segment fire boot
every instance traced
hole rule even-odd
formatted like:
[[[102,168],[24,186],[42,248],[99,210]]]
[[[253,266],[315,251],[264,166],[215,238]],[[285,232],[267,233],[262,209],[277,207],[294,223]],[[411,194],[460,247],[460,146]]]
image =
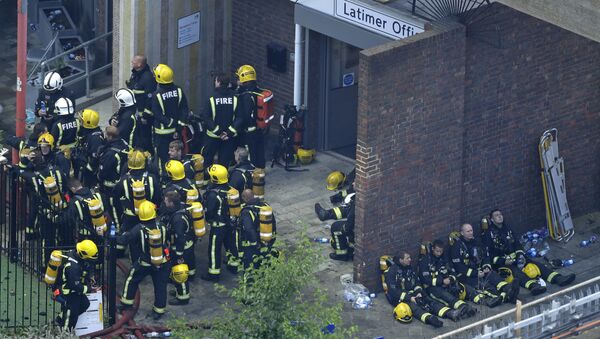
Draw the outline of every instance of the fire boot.
[[[546,292],[546,287],[539,285],[541,284],[535,283],[531,286],[530,290],[531,294],[535,296],[540,294]]]
[[[426,319],[426,323],[431,325],[436,328],[439,328],[443,326],[443,322],[437,317],[433,315],[432,315]]]
[[[501,297],[497,296],[493,297],[486,297],[485,299],[485,303],[488,307],[493,308],[500,305],[501,304],[503,300]]]
[[[319,203],[315,203],[315,211],[319,219],[319,220],[323,221],[331,219],[337,219],[335,214],[333,210],[327,210],[322,207]]]

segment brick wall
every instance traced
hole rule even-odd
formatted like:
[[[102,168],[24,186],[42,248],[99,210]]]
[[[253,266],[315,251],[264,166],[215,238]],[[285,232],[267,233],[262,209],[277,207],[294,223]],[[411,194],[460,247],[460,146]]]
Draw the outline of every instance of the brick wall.
[[[267,67],[266,47],[269,42],[277,42],[287,47],[289,53],[294,51],[294,5],[292,1],[276,0],[233,0],[232,5],[232,62],[231,69],[235,70],[243,64],[249,64],[254,66],[257,72],[258,82],[260,86],[273,90],[276,96],[276,112],[283,112],[283,105],[293,103],[293,62],[288,59],[287,64],[287,71],[283,73],[276,72]]]
[[[495,206],[503,209],[508,222],[520,229],[546,227],[537,143],[543,131],[554,127],[558,129],[559,150],[565,161],[566,185],[570,211],[576,216],[597,210],[600,194],[598,174],[600,170],[600,143],[597,133],[600,129],[600,99],[598,91],[600,87],[600,44],[499,4],[494,4],[496,22],[501,22],[502,49],[468,38],[466,67],[463,165],[464,175],[462,220],[475,220]]]
[[[416,36],[364,51],[360,55],[357,161],[356,248],[354,262],[355,277],[370,288],[379,288],[378,256],[388,253],[395,254],[401,249],[416,250],[420,239],[428,239],[431,234],[447,232],[460,218],[462,182],[462,160],[465,65],[465,28],[457,24],[449,24]]]
[[[446,26],[400,41],[365,51],[361,54],[358,121],[356,253],[354,263],[355,277],[370,288],[379,288],[378,255],[406,249],[416,254],[419,241],[443,237],[461,222],[470,222],[477,226],[480,217],[494,207],[504,209],[506,220],[519,230],[546,226],[537,145],[542,131],[554,127],[558,128],[560,153],[565,159],[567,194],[572,214],[576,217],[596,210],[600,195],[600,142],[596,136],[600,126],[600,69],[596,63],[600,58],[600,45],[570,32],[495,3],[492,23],[500,23],[502,49],[466,36],[464,28]]]

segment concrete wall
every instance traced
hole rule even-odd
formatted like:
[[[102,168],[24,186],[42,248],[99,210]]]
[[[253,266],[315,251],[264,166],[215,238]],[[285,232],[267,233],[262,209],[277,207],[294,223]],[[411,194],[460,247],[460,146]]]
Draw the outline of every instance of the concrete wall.
[[[465,27],[456,24],[433,29],[415,36],[361,52],[359,78],[358,139],[356,163],[357,168],[356,240],[354,263],[355,278],[372,288],[379,288],[378,257],[383,254],[396,252],[403,248],[413,250],[421,239],[430,234],[446,233],[460,220],[462,181],[462,160],[465,65]]]
[[[174,69],[174,82],[184,88],[191,110],[199,110],[203,101],[212,90],[213,84],[210,74],[213,70],[229,70],[230,47],[227,41],[230,34],[230,22],[229,13],[231,6],[231,0],[207,0],[185,1],[150,0],[122,0],[113,2],[114,19],[113,24],[113,44],[114,48],[113,61],[113,88],[117,89],[124,86],[124,81],[130,77],[131,68],[130,61],[133,55],[141,53],[146,55],[151,68],[159,63],[167,64]],[[178,19],[199,11],[201,15],[200,24],[200,41],[182,48],[177,48],[177,31]]]

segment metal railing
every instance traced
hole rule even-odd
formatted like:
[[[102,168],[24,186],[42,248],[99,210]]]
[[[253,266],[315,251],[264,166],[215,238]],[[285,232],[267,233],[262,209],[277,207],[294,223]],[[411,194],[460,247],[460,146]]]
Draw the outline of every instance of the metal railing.
[[[56,41],[59,35],[59,32],[56,32],[51,40],[46,47],[40,59],[34,66],[30,72],[27,78],[29,80],[30,80],[42,63],[50,51],[50,49],[54,48],[55,46]]]
[[[554,335],[558,335],[568,330],[600,316],[600,277],[597,277],[523,305],[518,301],[515,308],[436,337],[433,339],[454,338],[477,338],[481,339],[496,338],[544,338]]]
[[[90,45],[108,37],[112,35],[113,31],[110,31],[67,50],[60,53],[46,60],[40,61],[40,69],[38,73],[38,79],[43,79],[43,74],[50,70],[50,64],[57,61],[61,60],[65,57],[83,48],[85,52],[85,58],[83,59],[85,67],[84,73],[80,76],[78,76],[64,84],[66,86],[80,81],[85,77],[86,85],[86,97],[90,97],[91,83],[90,77],[113,67],[112,66],[112,60],[108,63],[92,70],[90,70],[90,56],[89,49]]]

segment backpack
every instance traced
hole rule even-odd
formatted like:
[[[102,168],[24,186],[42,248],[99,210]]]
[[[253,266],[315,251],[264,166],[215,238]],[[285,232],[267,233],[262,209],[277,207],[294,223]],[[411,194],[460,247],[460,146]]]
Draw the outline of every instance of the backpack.
[[[267,129],[270,125],[274,117],[274,104],[275,106],[274,97],[272,91],[265,89],[260,89],[261,92],[253,92],[256,96],[256,122],[257,128],[262,129]]]

